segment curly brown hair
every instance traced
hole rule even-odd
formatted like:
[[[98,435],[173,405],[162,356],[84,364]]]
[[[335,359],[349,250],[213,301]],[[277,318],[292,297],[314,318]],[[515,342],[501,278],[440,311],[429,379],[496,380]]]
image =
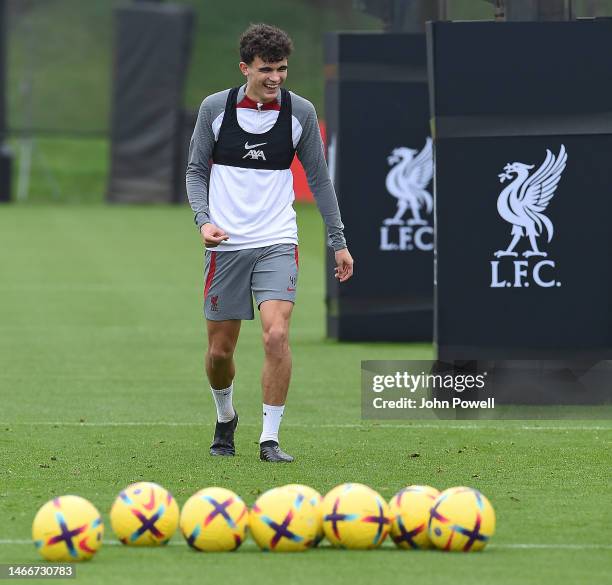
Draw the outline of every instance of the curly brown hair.
[[[240,59],[249,66],[258,55],[265,63],[275,63],[287,58],[291,54],[293,47],[293,42],[286,32],[276,27],[265,24],[251,24],[245,32],[240,36]]]

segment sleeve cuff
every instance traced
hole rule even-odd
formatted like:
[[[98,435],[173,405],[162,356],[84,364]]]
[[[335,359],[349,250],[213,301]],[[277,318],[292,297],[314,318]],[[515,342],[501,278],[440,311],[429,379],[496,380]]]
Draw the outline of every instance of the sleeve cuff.
[[[198,229],[198,231],[201,227],[203,225],[210,222],[210,217],[205,213],[200,212],[200,213],[195,214],[194,221]]]
[[[334,251],[335,252],[347,248],[347,245],[345,240],[343,236],[340,240],[336,239],[333,242],[330,238],[328,241],[328,245],[332,247]]]

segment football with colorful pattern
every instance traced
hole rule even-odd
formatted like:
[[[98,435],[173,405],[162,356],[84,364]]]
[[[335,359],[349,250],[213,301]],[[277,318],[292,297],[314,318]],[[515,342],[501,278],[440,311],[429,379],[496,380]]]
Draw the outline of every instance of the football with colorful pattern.
[[[304,495],[316,509],[317,513],[318,523],[317,534],[313,546],[317,546],[324,537],[324,532],[323,530],[321,506],[323,499],[320,493],[313,488],[312,487],[300,484],[290,484],[284,487],[293,490],[295,490],[299,493],[303,493]]]
[[[153,546],[166,544],[177,529],[179,521],[179,508],[177,503],[170,492],[155,483],[147,482],[140,482],[131,485],[124,489],[115,500],[110,512],[111,526],[116,536],[123,544],[133,546]]]
[[[324,497],[322,506],[323,524],[325,535],[332,544],[337,547],[351,549],[372,549],[380,546],[388,534],[391,526],[391,516],[387,503],[377,492],[365,485],[356,483],[346,483],[334,488]]]
[[[431,507],[428,529],[429,538],[437,548],[447,551],[461,551],[465,552],[482,550],[487,544],[494,533],[496,520],[494,510],[488,499],[477,490],[469,487],[454,487],[446,490],[440,494]]]
[[[241,498],[232,491],[217,487],[209,487],[201,490],[189,498],[182,508],[179,524],[181,531],[189,546],[195,550],[212,552],[229,551],[237,549],[245,539],[248,525],[248,508]]]
[[[42,506],[37,513],[34,519],[32,529],[32,535],[35,546],[44,559],[55,562],[66,562],[88,560],[95,554],[102,544],[104,528],[99,511],[88,500],[72,494],[55,498]]]
[[[258,546],[263,550],[278,552],[292,552],[303,551],[313,546],[317,536],[318,524],[318,513],[316,508],[310,500],[304,494],[297,490],[285,487],[271,489],[260,496],[252,507],[249,517],[249,525],[251,533]]]
[[[429,538],[427,529],[430,516],[430,510],[434,502],[440,494],[438,490],[430,486],[412,485],[401,489],[391,500],[389,504],[392,520],[390,535],[398,548],[409,549],[427,549],[433,546]]]

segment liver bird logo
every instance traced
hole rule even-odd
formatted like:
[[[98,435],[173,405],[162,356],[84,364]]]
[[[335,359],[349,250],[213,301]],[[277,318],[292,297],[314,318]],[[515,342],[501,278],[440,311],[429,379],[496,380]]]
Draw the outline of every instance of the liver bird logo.
[[[529,173],[534,166],[518,162],[508,163],[504,168],[502,173],[498,175],[502,184],[507,180],[511,181],[499,194],[497,202],[497,208],[501,217],[513,226],[511,231],[512,239],[507,249],[495,252],[495,257],[512,256],[519,256],[514,250],[520,239],[526,236],[532,248],[521,253],[524,257],[537,256],[547,257],[547,253],[540,250],[536,239],[546,232],[548,243],[552,240],[554,229],[552,222],[544,213],[556,190],[567,161],[567,155],[564,145],[561,145],[559,153],[556,157],[547,148],[545,160],[535,172]]]
[[[433,208],[433,198],[426,188],[433,177],[432,140],[428,137],[422,151],[404,147],[395,148],[387,159],[388,163],[392,168],[386,176],[386,188],[390,194],[398,200],[396,213],[393,217],[384,220],[384,225],[404,225],[403,216],[410,209],[412,217],[405,222],[409,225],[427,225],[427,221],[421,218],[421,210],[424,209],[426,213],[430,214]]]

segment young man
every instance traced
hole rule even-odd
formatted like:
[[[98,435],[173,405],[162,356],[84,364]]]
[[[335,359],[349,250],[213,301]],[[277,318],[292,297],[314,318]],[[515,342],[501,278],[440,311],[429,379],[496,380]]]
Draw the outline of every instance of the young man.
[[[239,420],[232,399],[235,370],[233,358],[242,320],[254,318],[252,295],[260,311],[265,357],[262,376],[263,428],[260,438],[260,460],[274,462],[290,462],[294,459],[279,448],[278,436],[291,374],[291,354],[288,342],[289,323],[296,294],[298,270],[298,241],[292,177],[290,166],[296,151],[305,169],[309,184],[327,228],[330,244],[335,251],[335,275],[342,283],[352,277],[353,261],[347,249],[335,193],[327,170],[315,109],[309,101],[281,87],[287,76],[287,61],[292,49],[292,41],[283,30],[263,24],[249,26],[240,39],[240,70],[246,79],[246,85],[208,96],[202,103],[191,142],[186,180],[189,200],[206,249],[205,258],[204,312],[207,320],[208,348],[205,359],[206,371],[217,410],[217,421],[210,453],[217,456],[234,456],[234,433]]]

